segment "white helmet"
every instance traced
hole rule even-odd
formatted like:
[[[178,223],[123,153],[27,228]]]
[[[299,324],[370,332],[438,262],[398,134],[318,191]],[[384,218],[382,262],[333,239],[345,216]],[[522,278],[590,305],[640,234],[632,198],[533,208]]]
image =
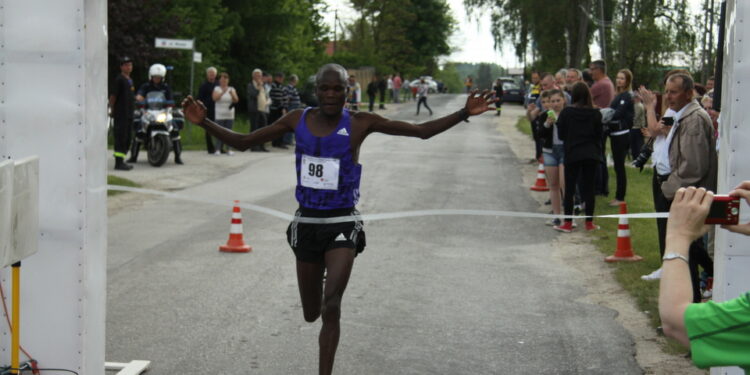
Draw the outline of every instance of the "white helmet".
[[[150,79],[154,76],[159,76],[163,78],[166,76],[167,70],[165,66],[157,63],[158,64],[153,64],[149,69],[149,79]]]

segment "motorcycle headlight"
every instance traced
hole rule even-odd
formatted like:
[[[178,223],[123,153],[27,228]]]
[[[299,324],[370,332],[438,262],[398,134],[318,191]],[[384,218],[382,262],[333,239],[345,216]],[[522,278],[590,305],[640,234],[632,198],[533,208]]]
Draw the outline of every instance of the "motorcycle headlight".
[[[163,112],[161,113],[159,113],[156,117],[156,121],[160,123],[163,123],[167,121],[167,114]]]

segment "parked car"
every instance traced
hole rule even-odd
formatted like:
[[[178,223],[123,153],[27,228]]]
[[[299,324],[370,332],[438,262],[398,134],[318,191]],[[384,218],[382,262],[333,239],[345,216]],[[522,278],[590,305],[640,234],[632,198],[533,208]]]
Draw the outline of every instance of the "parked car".
[[[503,89],[503,102],[514,102],[523,104],[525,100],[525,90],[519,86],[516,82],[512,81],[506,81],[502,81]]]

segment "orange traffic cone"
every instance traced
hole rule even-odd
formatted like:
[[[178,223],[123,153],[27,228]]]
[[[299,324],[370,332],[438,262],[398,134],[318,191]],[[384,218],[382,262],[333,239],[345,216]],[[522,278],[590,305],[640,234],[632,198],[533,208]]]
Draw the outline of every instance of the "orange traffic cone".
[[[614,255],[606,257],[605,261],[609,262],[626,261],[639,261],[643,258],[634,254],[631,243],[629,225],[627,218],[620,218],[618,227],[617,248]],[[627,207],[625,202],[620,203],[620,214],[627,214]]]
[[[542,158],[540,158],[540,162],[538,168],[537,174],[537,178],[534,186],[530,187],[531,190],[536,191],[549,191],[549,187],[547,186],[544,167]]]
[[[235,200],[232,217],[229,238],[227,244],[219,247],[219,250],[223,252],[249,252],[253,249],[244,242],[243,235],[242,219],[239,205],[239,201]]]

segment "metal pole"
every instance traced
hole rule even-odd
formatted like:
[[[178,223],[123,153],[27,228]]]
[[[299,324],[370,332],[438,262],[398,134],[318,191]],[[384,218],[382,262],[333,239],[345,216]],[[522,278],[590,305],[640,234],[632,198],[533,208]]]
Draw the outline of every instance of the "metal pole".
[[[195,45],[195,39],[193,38],[192,48],[190,58],[191,65],[190,82],[189,90],[188,90],[191,96],[193,95],[194,74],[194,65]]]
[[[12,303],[11,346],[11,374],[20,374],[19,368],[20,368],[20,319],[20,271],[21,261],[12,264]]]
[[[605,23],[604,17],[603,0],[599,0],[600,20],[599,25],[600,23],[601,53],[602,60],[607,61],[606,45],[606,41],[605,30],[604,21]]]

